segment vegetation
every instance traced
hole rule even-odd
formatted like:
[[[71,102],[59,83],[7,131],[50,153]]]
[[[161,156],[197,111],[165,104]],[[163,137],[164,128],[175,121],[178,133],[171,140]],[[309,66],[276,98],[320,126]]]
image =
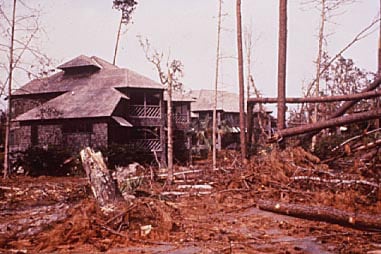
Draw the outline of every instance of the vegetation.
[[[17,172],[23,173],[27,174],[31,176],[37,176],[46,175],[55,176],[78,175],[82,175],[83,171],[78,155],[74,155],[67,149],[60,147],[52,146],[46,149],[39,147],[31,147],[23,152],[19,152],[16,156],[15,162],[13,163],[12,168]]]

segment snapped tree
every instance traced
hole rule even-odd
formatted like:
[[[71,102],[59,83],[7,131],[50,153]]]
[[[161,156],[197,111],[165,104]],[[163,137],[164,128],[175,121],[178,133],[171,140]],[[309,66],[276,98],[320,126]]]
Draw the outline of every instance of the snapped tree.
[[[151,45],[147,38],[144,42],[140,37],[139,41],[145,53],[146,59],[155,66],[158,73],[161,84],[166,86],[168,98],[167,96],[167,153],[168,181],[171,184],[173,180],[173,123],[172,100],[172,90],[180,90],[182,87],[182,83],[179,81],[183,74],[183,65],[181,61],[175,59],[166,61],[166,70],[162,67],[164,54],[163,53],[151,48]]]
[[[122,27],[122,25],[123,25],[127,26],[130,22],[132,13],[135,9],[137,2],[134,0],[113,0],[113,8],[117,9],[117,10],[121,11],[121,18],[119,23],[116,41],[114,52],[113,63],[115,66],[116,62],[116,58],[119,44]]]

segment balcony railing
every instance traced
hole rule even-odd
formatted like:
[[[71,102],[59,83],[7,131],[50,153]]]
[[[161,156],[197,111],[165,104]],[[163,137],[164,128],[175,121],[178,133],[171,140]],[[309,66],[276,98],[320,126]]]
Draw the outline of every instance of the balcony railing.
[[[129,108],[129,115],[130,117],[147,118],[160,118],[161,114],[160,113],[160,106],[152,105],[130,105]]]
[[[174,114],[174,119],[175,123],[177,123],[184,124],[189,123],[189,118],[188,114]]]

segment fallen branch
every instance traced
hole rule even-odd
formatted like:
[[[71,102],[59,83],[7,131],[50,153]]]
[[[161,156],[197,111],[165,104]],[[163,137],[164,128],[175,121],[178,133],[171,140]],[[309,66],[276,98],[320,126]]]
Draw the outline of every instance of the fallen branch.
[[[342,184],[350,185],[357,184],[366,185],[378,188],[380,187],[380,185],[376,183],[371,182],[364,180],[354,180],[334,179],[326,179],[318,177],[308,176],[296,176],[289,178],[294,181],[300,180],[315,181],[324,183],[339,184],[337,185]]]
[[[259,209],[287,215],[305,219],[329,222],[330,223],[336,223],[345,226],[367,230],[373,231],[374,230],[381,230],[381,217],[377,215],[363,214],[358,214],[344,211],[340,210],[330,207],[325,207],[321,206],[317,207],[298,204],[293,204],[283,203],[267,200],[259,200],[257,204]]]
[[[356,148],[355,150],[356,152],[359,151],[373,148],[381,144],[381,139],[379,139],[377,140],[369,143]]]
[[[331,150],[334,151],[335,151],[346,144],[348,144],[350,142],[363,137],[376,132],[381,131],[381,128],[378,128],[364,133],[363,134],[352,137],[351,138],[346,140]]]

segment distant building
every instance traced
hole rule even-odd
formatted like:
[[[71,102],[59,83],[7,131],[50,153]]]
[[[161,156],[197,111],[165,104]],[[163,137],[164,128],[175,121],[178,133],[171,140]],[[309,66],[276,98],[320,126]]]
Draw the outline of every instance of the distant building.
[[[217,113],[217,124],[218,128],[217,135],[217,149],[234,148],[238,148],[240,140],[239,137],[239,133],[241,132],[239,120],[239,95],[235,93],[224,91],[217,91],[217,105],[216,109]],[[195,90],[190,92],[190,96],[194,98],[195,101],[191,103],[192,119],[192,126],[195,132],[193,136],[193,144],[194,148],[203,147],[209,142],[209,146],[211,145],[212,135],[213,108],[214,104],[214,90],[206,90]],[[258,140],[254,137],[258,137],[262,131],[270,134],[274,126],[274,119],[271,115],[272,111],[263,106],[256,105],[253,110],[253,141]],[[246,120],[246,111],[245,113],[245,122]]]

